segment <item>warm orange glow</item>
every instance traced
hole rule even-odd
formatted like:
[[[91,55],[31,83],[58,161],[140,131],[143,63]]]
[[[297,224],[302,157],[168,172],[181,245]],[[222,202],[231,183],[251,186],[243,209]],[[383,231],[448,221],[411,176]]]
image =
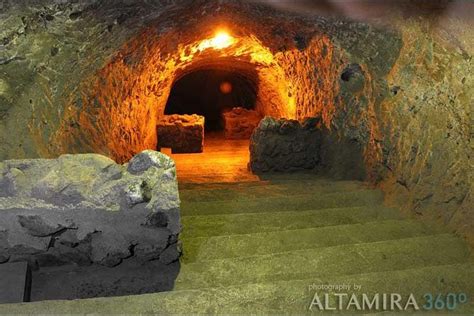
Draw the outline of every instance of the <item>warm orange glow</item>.
[[[220,91],[224,94],[228,94],[232,92],[233,88],[231,83],[226,81],[225,81],[220,84]]]
[[[235,38],[231,36],[226,32],[222,31],[221,31],[216,34],[216,36],[210,39],[203,40],[200,44],[198,48],[199,52],[209,48],[218,49],[223,49],[228,47],[232,45],[236,42]]]
[[[338,64],[333,62],[332,44],[327,38],[319,38],[312,41],[307,53],[294,50],[275,53],[266,46],[254,34],[235,38],[230,33],[219,32],[207,39],[198,39],[187,44],[179,44],[176,48],[168,43],[175,43],[176,33],[157,34],[156,29],[152,28],[129,41],[112,61],[84,82],[81,88],[83,97],[80,108],[76,108],[73,95],[62,126],[55,136],[55,141],[63,152],[79,152],[85,148],[91,152],[104,153],[119,162],[126,162],[135,154],[143,150],[156,148],[157,141],[156,122],[163,113],[174,79],[201,67],[230,68],[243,76],[256,71],[256,109],[264,115],[294,119],[322,115],[324,123],[328,126],[332,119],[335,108],[333,100],[337,94]],[[219,89],[219,93],[232,93],[234,88],[228,80],[222,80],[215,89]],[[122,56],[128,56],[137,62],[139,66],[131,66]],[[78,119],[77,127],[68,123]],[[319,72],[307,71],[316,67]]]
[[[214,38],[212,42],[213,47],[214,47],[217,49],[221,49],[229,46],[232,45],[232,44],[234,40],[230,35],[224,32],[219,32]]]
[[[249,181],[251,182],[259,180],[258,176],[251,173],[247,167],[249,159],[249,140],[225,140],[221,138],[209,135],[206,135],[206,141],[204,153],[182,154],[172,154],[171,151],[163,151],[175,161],[177,172],[181,181],[185,179],[194,182],[221,182]],[[216,156],[216,152],[221,153]]]

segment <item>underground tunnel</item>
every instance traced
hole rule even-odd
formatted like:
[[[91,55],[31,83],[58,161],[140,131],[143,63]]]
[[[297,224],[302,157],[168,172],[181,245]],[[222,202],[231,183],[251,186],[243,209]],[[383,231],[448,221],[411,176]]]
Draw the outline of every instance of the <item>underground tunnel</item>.
[[[230,110],[235,107],[240,107],[252,110],[256,108],[256,100],[258,92],[258,79],[256,71],[251,71],[247,74],[242,74],[230,71],[217,69],[202,69],[190,73],[175,81],[171,89],[170,95],[166,104],[164,114],[197,114],[205,117],[205,128],[206,132],[215,132],[222,131],[224,127],[222,123],[222,114]]]
[[[393,293],[402,296],[398,302],[417,310],[405,300],[412,293],[421,304],[424,293],[454,293],[459,312],[473,312],[472,303],[463,298],[474,295],[473,237],[471,140],[472,58],[472,5],[457,1],[373,2],[297,1],[292,5],[276,1],[55,1],[35,1],[0,1],[0,286],[0,313],[216,313],[306,313],[309,305],[322,311],[311,290],[317,280],[330,284],[359,284],[365,293]],[[374,311],[391,311],[380,305]],[[342,312],[355,312],[353,305]]]

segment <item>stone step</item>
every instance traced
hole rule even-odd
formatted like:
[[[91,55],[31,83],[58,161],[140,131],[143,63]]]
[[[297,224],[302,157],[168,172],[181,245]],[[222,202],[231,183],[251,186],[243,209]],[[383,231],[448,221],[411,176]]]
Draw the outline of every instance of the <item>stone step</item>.
[[[221,287],[249,283],[271,282],[296,279],[305,279],[313,277],[325,277],[348,274],[355,274],[415,268],[431,265],[439,265],[463,263],[469,259],[469,252],[465,243],[460,239],[450,234],[432,236],[408,238],[404,239],[336,246],[332,247],[300,250],[274,254],[240,258],[234,258],[204,261],[182,265],[180,272],[175,284],[175,289],[195,289],[211,287]],[[432,251],[435,249],[443,249],[443,251]]]
[[[233,190],[231,189],[241,190],[246,188],[263,187],[275,185],[284,186],[291,188],[296,185],[302,188],[315,185],[322,186],[335,186],[349,184],[355,184],[366,185],[365,182],[349,180],[334,180],[319,176],[316,175],[306,176],[301,179],[293,178],[290,173],[289,175],[278,175],[271,177],[259,175],[258,180],[250,182],[237,182],[227,183],[229,182],[221,183],[217,182],[211,183],[180,183],[179,188],[180,190],[203,190],[226,189]]]
[[[385,293],[398,293],[402,295],[405,301],[409,294],[414,294],[420,307],[424,304],[423,295],[427,293],[466,293],[471,302],[474,295],[474,264],[470,263],[433,266],[409,269],[350,275],[331,276],[322,278],[314,278],[266,283],[247,284],[229,287],[210,288],[197,290],[180,290],[143,295],[64,301],[45,301],[26,304],[10,304],[0,305],[0,314],[117,314],[118,310],[122,314],[261,314],[287,314],[315,314],[318,310],[309,311],[309,306],[314,297],[316,290],[321,297],[329,291],[316,289],[321,285],[351,285],[351,289],[339,291],[342,293],[355,294],[360,298],[363,293],[370,296]],[[457,305],[455,312],[468,315],[474,313],[474,303]],[[352,287],[353,283],[362,287],[356,292]],[[380,309],[362,311],[366,313],[384,311]],[[332,295],[331,306],[335,305]]]
[[[364,182],[348,181],[334,182],[312,181],[311,182],[285,183],[272,182],[265,185],[222,185],[208,186],[203,188],[181,189],[179,190],[181,200],[190,202],[249,199],[264,197],[290,197],[296,194],[317,194],[317,195],[330,193],[362,190],[369,188]]]
[[[329,208],[347,207],[368,206],[380,205],[383,201],[383,193],[379,190],[361,190],[357,191],[341,192],[334,193],[293,195],[290,197],[263,197],[251,199],[220,201],[194,202],[182,201],[181,206],[181,213],[183,216],[196,215],[221,214],[256,213],[275,212],[282,211],[311,210]]]
[[[164,311],[172,312],[182,308],[173,300],[180,301],[183,305],[193,306],[189,312],[195,313],[204,312],[206,308],[214,313],[224,313],[239,314],[250,313],[280,314],[284,311],[300,314],[305,313],[311,314],[319,311],[316,307],[310,312],[309,307],[317,291],[320,297],[332,291],[316,290],[319,285],[350,285],[352,289],[337,291],[341,293],[356,294],[360,298],[363,292],[371,297],[376,294],[391,293],[397,293],[403,296],[405,303],[408,296],[413,293],[420,307],[425,303],[423,296],[427,293],[431,293],[435,296],[439,293],[465,293],[469,299],[474,293],[474,285],[471,281],[474,276],[474,265],[470,263],[460,264],[429,266],[418,268],[351,275],[333,276],[325,278],[315,278],[265,283],[247,284],[224,288],[213,288],[196,291],[191,290],[177,291],[174,298],[167,297],[160,301],[160,306],[165,307]],[[456,312],[474,312],[474,304],[464,304],[457,307]],[[329,306],[335,306],[335,299],[332,295]],[[360,292],[353,289],[354,283],[361,287]],[[369,313],[378,311],[370,310],[365,310]]]
[[[183,227],[181,238],[202,237],[243,234],[260,233],[277,231],[303,229],[338,225],[362,223],[379,220],[398,219],[402,216],[397,209],[381,207],[378,207],[359,207],[337,208],[302,211],[273,212],[259,213],[251,213],[206,215],[184,216],[181,219]]]
[[[325,227],[293,230],[277,231],[239,235],[186,238],[181,238],[183,245],[183,255],[181,260],[186,263],[200,261],[271,254],[306,249],[311,249],[341,245],[393,240],[414,237],[433,235],[439,232],[418,221],[412,220],[387,220],[355,224],[331,226]]]

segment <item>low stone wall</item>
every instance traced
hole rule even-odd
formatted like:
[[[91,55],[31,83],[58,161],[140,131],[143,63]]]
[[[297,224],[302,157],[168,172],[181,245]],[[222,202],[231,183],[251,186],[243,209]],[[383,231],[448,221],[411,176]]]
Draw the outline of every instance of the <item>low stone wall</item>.
[[[266,116],[255,130],[251,138],[250,149],[250,160],[249,167],[253,172],[258,173],[274,171],[283,172],[311,169],[316,173],[337,179],[356,180],[367,180],[367,173],[364,160],[363,145],[355,139],[349,138],[321,126],[319,118],[308,118],[301,123],[295,120],[277,119]]]
[[[171,148],[173,153],[199,153],[203,151],[204,141],[204,127],[205,119],[203,116],[195,115],[182,115],[174,114],[172,115],[166,115],[161,118],[157,125],[158,145],[158,149],[165,148]]]
[[[322,136],[321,132],[317,127],[318,119],[312,118],[306,119],[302,124],[295,120],[276,119],[266,116],[260,123],[252,135],[250,145],[250,158],[249,167],[253,172],[284,171],[290,171],[304,169],[313,169],[317,166],[320,159],[320,149]]]
[[[177,260],[179,256],[177,241],[180,230],[179,199],[174,162],[168,157],[156,151],[144,151],[131,159],[127,164],[119,165],[110,159],[96,154],[64,155],[56,159],[14,160],[0,162],[0,262],[28,261],[33,266],[47,266],[74,263],[81,265],[87,265],[95,263],[114,267],[130,257],[139,261],[158,260],[163,263],[170,263]]]
[[[228,139],[249,139],[262,118],[258,112],[254,110],[249,110],[241,107],[237,107],[229,111],[222,114],[223,121],[225,138]]]

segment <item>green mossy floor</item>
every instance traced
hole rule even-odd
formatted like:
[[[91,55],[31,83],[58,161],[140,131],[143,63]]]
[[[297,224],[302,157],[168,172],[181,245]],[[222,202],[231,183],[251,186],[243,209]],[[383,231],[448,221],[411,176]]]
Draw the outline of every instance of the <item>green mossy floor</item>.
[[[474,265],[469,249],[463,240],[444,230],[428,226],[419,221],[401,218],[400,211],[382,206],[382,193],[361,183],[349,181],[332,181],[295,175],[274,177],[270,181],[222,184],[180,184],[183,230],[181,237],[183,248],[182,266],[173,292],[168,292],[133,296],[69,301],[54,301],[0,306],[0,313],[109,313],[182,313],[227,314],[232,313],[295,314],[310,313],[308,308],[315,293],[311,286],[325,284],[357,284],[361,286],[360,291],[345,291],[358,294],[399,293],[405,298],[412,292],[421,304],[424,293],[442,294],[464,292],[471,299],[474,293]],[[456,313],[473,313],[474,304],[468,303],[457,306]]]

